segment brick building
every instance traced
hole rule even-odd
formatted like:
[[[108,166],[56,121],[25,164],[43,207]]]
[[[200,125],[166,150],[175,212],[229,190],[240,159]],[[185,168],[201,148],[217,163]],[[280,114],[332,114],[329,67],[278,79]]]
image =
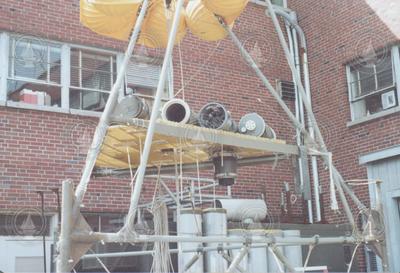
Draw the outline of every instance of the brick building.
[[[79,23],[79,1],[27,1],[3,0],[0,9],[0,241],[5,246],[0,249],[0,272],[25,272],[24,264],[36,264],[40,268],[41,233],[46,233],[49,250],[57,221],[57,192],[63,180],[70,178],[77,184],[95,126],[119,67],[126,44],[97,35]],[[391,271],[400,270],[399,261],[393,258],[400,253],[400,231],[395,230],[400,223],[399,183],[396,178],[400,176],[398,114],[400,89],[395,82],[400,81],[399,32],[400,26],[395,15],[400,8],[393,0],[383,4],[373,0],[330,1],[288,0],[288,7],[297,13],[298,20],[305,33],[308,47],[313,108],[335,164],[346,180],[361,179],[381,179],[385,182],[383,190],[389,224],[389,248]],[[219,101],[229,109],[235,121],[248,112],[258,112],[276,132],[278,138],[295,145],[296,135],[284,113],[265,89],[261,82],[242,59],[239,52],[228,38],[218,42],[204,42],[189,33],[174,51],[173,77],[170,77],[165,99],[178,91],[194,110],[199,110],[206,102]],[[304,214],[310,213],[300,196],[294,204],[292,219],[282,219],[281,196],[285,181],[289,183],[291,192],[295,193],[295,174],[293,161],[290,157],[277,163],[241,168],[238,181],[232,189],[233,196],[247,198],[265,198],[274,223],[304,224]],[[275,31],[262,0],[257,0],[249,4],[234,26],[234,31],[272,82],[289,82],[293,80]],[[129,177],[93,177],[82,208],[90,224],[96,229],[114,231],[120,224],[128,210],[130,193]],[[158,73],[164,50],[151,50],[138,45],[127,76],[127,84],[145,96],[152,96],[157,83]],[[374,256],[367,250],[361,249],[358,263],[360,271],[374,270]],[[345,223],[343,215],[331,212],[328,193],[322,204],[325,209],[325,220],[329,223]],[[354,187],[364,202],[369,204],[374,190],[372,185]],[[327,172],[319,161],[321,192],[329,193],[329,186]],[[46,226],[38,215],[41,203],[37,191],[45,191]],[[152,197],[154,190],[154,180],[145,185],[143,201]],[[27,224],[26,215],[30,215],[35,228],[31,230],[20,227]],[[284,98],[292,110],[296,110],[290,94]],[[32,91],[41,91],[40,95],[30,97]],[[313,198],[311,212],[316,213],[315,202]],[[315,214],[311,219],[317,222]]]

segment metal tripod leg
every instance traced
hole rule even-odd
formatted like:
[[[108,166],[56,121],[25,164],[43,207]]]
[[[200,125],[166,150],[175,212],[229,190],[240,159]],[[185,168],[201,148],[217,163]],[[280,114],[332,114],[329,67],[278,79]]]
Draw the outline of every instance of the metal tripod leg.
[[[88,152],[80,182],[76,188],[75,197],[75,201],[73,207],[73,219],[76,221],[81,203],[82,203],[94,166],[109,125],[109,121],[118,99],[119,91],[125,78],[125,72],[130,60],[137,40],[139,35],[140,31],[147,9],[149,0],[144,0],[141,7],[139,15],[137,19],[122,63],[116,81],[113,86],[103,112],[101,116],[93,138],[92,143]]]
[[[63,181],[62,188],[62,205],[61,231],[59,241],[58,243],[59,255],[57,258],[57,262],[56,269],[57,273],[63,273],[70,272],[70,268],[71,244],[72,220],[73,194],[73,182],[69,180]]]
[[[146,169],[155,129],[156,120],[159,114],[161,99],[165,86],[165,82],[170,64],[173,50],[181,13],[181,9],[183,6],[184,0],[178,0],[172,24],[164,59],[161,71],[156,93],[153,104],[153,107],[149,123],[143,150],[133,191],[132,193],[130,206],[126,223],[124,227],[125,229],[132,225],[135,217],[143,184]]]

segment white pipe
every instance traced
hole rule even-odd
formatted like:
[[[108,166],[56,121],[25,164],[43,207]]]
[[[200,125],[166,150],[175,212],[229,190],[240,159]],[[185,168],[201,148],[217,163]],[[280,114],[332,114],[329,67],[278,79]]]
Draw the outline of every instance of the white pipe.
[[[295,73],[300,74],[301,69],[300,64],[298,42],[297,32],[294,27],[292,30],[287,20],[285,24],[288,37],[289,47],[290,52],[295,63],[297,71]],[[295,76],[293,72],[292,73],[295,91],[295,111],[296,117],[300,123],[304,126],[304,111],[301,96],[298,91],[298,87],[295,80]],[[303,191],[304,187],[304,176],[302,163],[303,163],[302,159],[298,158],[297,162],[299,169],[299,176],[301,188]],[[307,200],[308,208],[308,219],[309,223],[313,223],[313,217],[312,200]],[[296,142],[298,146],[302,146],[304,144],[301,137],[301,132],[297,127],[296,132]],[[285,19],[287,17],[282,17]]]
[[[316,221],[319,222],[322,220],[321,215],[320,192],[318,167],[317,156],[311,156],[312,169],[313,181],[313,185],[315,205],[316,215]],[[307,49],[303,52],[303,69],[305,89],[309,102],[312,107],[311,91],[310,82],[309,69]],[[311,120],[308,116],[308,130],[310,134],[311,138],[315,139],[315,135]]]
[[[214,244],[219,243],[248,243],[248,238],[244,237],[228,237],[224,235],[196,236],[188,237],[182,236],[160,235],[139,235],[127,234],[124,236],[119,233],[109,233],[93,232],[91,233],[73,233],[71,236],[72,240],[83,243],[88,242],[107,242],[111,243],[128,242],[136,243],[141,242],[191,242],[210,243]],[[360,238],[351,236],[323,237],[316,236],[306,238],[294,238],[272,237],[258,237],[251,240],[252,244],[270,244],[272,243],[279,246],[294,245],[307,245],[312,244],[316,245],[321,244],[331,244],[342,243],[353,244],[359,242]],[[376,238],[369,236],[361,238],[363,242],[371,242],[376,241]]]
[[[148,160],[154,134],[156,121],[158,117],[160,108],[161,100],[165,85],[165,81],[168,74],[168,70],[174,46],[179,21],[184,0],[178,0],[171,28],[171,31],[169,35],[167,47],[165,51],[165,56],[161,71],[156,93],[153,104],[153,107],[148,127],[143,150],[134,187],[131,198],[131,201],[126,223],[124,228],[128,228],[133,225],[136,213],[144,180]]]
[[[235,257],[232,261],[232,262],[226,272],[229,273],[235,272],[234,271],[234,269],[238,267],[240,263],[247,254],[249,249],[249,247],[247,246],[243,246],[240,251]]]
[[[80,207],[87,189],[91,174],[95,165],[97,157],[100,152],[101,147],[108,128],[109,120],[117,103],[120,89],[125,79],[125,72],[130,60],[146,13],[148,5],[148,0],[144,0],[141,7],[140,13],[137,19],[126,51],[124,57],[119,73],[118,73],[116,81],[113,86],[103,112],[101,116],[93,138],[91,146],[88,152],[80,182],[76,188],[74,205],[73,208],[73,219],[76,221]]]
[[[297,32],[295,28],[294,29],[293,27],[292,32],[294,47],[294,57],[295,63],[297,70],[298,77],[301,77],[301,70],[299,52],[298,39]],[[301,97],[301,94],[299,94],[298,100],[300,115],[300,122],[305,125],[305,119],[304,108]],[[309,223],[313,223],[314,222],[313,218],[313,213],[312,200],[308,200],[307,202],[308,206],[308,211]],[[296,87],[296,92],[298,91]],[[303,180],[303,184],[304,186],[304,182]],[[303,145],[302,141],[301,142]]]
[[[345,195],[343,191],[347,192],[360,209],[364,209],[365,205],[361,202],[350,188],[344,183],[344,179],[337,170],[338,169],[334,168],[335,183],[338,191],[347,217],[352,227],[355,227],[355,221]],[[296,76],[295,79],[299,86],[299,90],[303,100],[304,105],[310,117],[315,130],[317,143],[310,137],[308,131],[305,132],[305,136],[307,136],[311,143],[317,144],[322,151],[327,152],[326,146],[312,110],[308,98],[304,96],[306,96],[304,88],[300,78]],[[288,48],[279,23],[274,10],[272,4],[270,0],[266,0],[273,24],[278,35],[279,40],[283,49],[290,68],[292,71],[296,71],[296,69],[293,61],[290,57],[290,53]],[[330,163],[323,158],[327,165]],[[303,128],[300,124],[300,128],[304,129]],[[297,126],[298,122],[295,123]]]
[[[62,187],[61,225],[60,238],[57,247],[59,251],[59,254],[57,258],[56,269],[56,273],[61,273],[70,272],[72,266],[70,266],[71,244],[71,240],[70,236],[72,231],[72,218],[73,196],[73,185],[72,181],[68,180],[63,182]]]

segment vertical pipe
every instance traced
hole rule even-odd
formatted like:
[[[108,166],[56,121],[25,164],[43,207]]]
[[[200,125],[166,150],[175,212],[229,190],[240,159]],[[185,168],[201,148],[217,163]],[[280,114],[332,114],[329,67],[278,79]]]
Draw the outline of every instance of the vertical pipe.
[[[46,227],[48,223],[47,223],[44,212],[44,193],[45,192],[41,191],[36,192],[38,193],[41,199],[41,217],[45,224],[45,228],[43,231],[42,237],[43,251],[43,259],[44,273],[47,273],[47,265],[46,258],[47,260],[46,249]]]
[[[114,109],[118,99],[120,88],[125,78],[125,72],[133,52],[147,9],[149,0],[144,0],[141,7],[140,13],[137,19],[122,63],[116,81],[113,86],[103,112],[101,116],[93,138],[92,143],[88,152],[85,163],[80,182],[76,189],[75,196],[76,196],[73,209],[74,222],[77,218],[79,209],[84,197],[90,178],[93,169],[103,141],[106,134],[109,122],[109,119]]]
[[[302,250],[301,246],[297,245],[293,245],[291,246],[285,246],[284,249],[284,253],[287,258],[291,261],[291,265],[294,267],[303,267]],[[285,230],[284,229],[283,234],[285,238],[300,238],[301,236],[300,231],[298,230]]]
[[[203,256],[198,253],[185,253],[182,251],[191,249],[202,248],[202,244],[194,242],[183,242],[185,243],[180,243],[181,247],[178,254],[178,271],[182,273],[203,273]],[[199,209],[181,209],[180,214],[179,221],[177,221],[177,230],[178,236],[183,236],[187,237],[196,236],[202,236],[202,211]]]
[[[64,273],[72,271],[69,265],[71,263],[69,262],[71,253],[71,240],[70,236],[72,231],[72,217],[73,195],[73,184],[71,180],[67,180],[63,181],[62,188],[62,192],[61,227],[60,240],[59,238],[58,246],[59,254],[57,260],[57,267],[56,269],[57,273]]]
[[[204,233],[205,236],[217,236],[226,237],[227,233],[227,225],[226,210],[219,208],[211,208],[203,211],[203,215]],[[227,263],[225,259],[216,251],[210,251],[206,253],[205,260],[205,272],[212,273],[216,273],[225,272],[227,268]],[[205,247],[222,247],[224,246],[217,242],[207,243]]]
[[[314,196],[315,204],[316,218],[316,222],[322,221],[321,212],[320,190],[319,187],[319,180],[318,165],[317,158],[314,154],[311,158],[312,169],[313,181]],[[308,60],[308,55],[306,49],[303,54],[303,67],[304,81],[304,85],[307,97],[312,107],[311,91]],[[308,125],[308,129],[311,138],[315,139],[315,135],[312,123],[309,115],[307,115]]]
[[[341,200],[343,204],[346,215],[352,227],[355,227],[355,221],[343,190],[347,192],[360,208],[365,208],[365,207],[349,188],[345,184],[343,179],[338,171],[335,168],[334,171],[335,183],[340,195]],[[323,152],[328,152],[325,144],[320,130],[317,123],[309,102],[305,94],[304,88],[301,81],[300,77],[296,74],[295,79],[298,85],[300,93],[302,97],[304,105],[308,113],[314,128],[316,135],[316,139],[320,147]],[[296,71],[296,69],[293,60],[290,59],[290,53],[285,40],[280,26],[271,2],[270,0],[266,0],[271,17],[273,23],[279,38],[281,45],[283,49],[290,68],[292,71]],[[327,165],[330,163],[325,159],[324,159]],[[307,136],[309,136],[307,131]],[[312,141],[314,140],[310,139]]]
[[[165,85],[165,81],[168,73],[168,69],[170,66],[170,62],[175,41],[178,25],[179,27],[179,21],[184,0],[178,0],[171,28],[169,35],[168,42],[158,84],[156,93],[153,104],[152,111],[148,127],[143,150],[140,161],[140,164],[138,168],[138,172],[132,194],[130,206],[127,220],[126,225],[133,224],[138,204],[143,183],[148,160],[154,134],[156,120],[159,114],[161,100],[163,93]]]

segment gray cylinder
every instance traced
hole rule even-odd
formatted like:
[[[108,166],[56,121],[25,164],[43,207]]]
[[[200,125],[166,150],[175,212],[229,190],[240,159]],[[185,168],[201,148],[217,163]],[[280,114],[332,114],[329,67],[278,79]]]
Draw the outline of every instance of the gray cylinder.
[[[219,183],[219,185],[224,186],[230,186],[234,184],[236,180],[237,176],[237,158],[235,154],[228,152],[224,152],[223,155],[219,154],[214,155],[213,160],[215,176],[215,178]]]
[[[177,231],[179,236],[193,237],[194,236],[202,236],[202,211],[199,209],[182,209],[180,212],[179,220],[177,224]],[[179,253],[178,260],[179,272],[196,273],[204,273],[203,264],[203,255],[196,257],[197,253],[193,252],[194,253]],[[184,250],[201,248],[203,244],[195,242],[181,242],[181,249]]]
[[[272,273],[279,272],[281,272],[280,268],[282,268],[284,271],[284,266],[280,261],[275,258],[275,256],[269,248],[268,251],[267,257],[268,263],[268,271]],[[280,230],[268,230],[267,233],[269,236],[278,237],[283,237],[283,232]],[[278,248],[283,254],[283,247],[279,246]]]
[[[205,236],[227,236],[227,225],[226,210],[217,208],[217,209],[212,208],[203,210],[203,230]],[[227,268],[227,261],[216,251],[208,251],[205,256],[205,272],[210,273],[217,273],[226,272]],[[218,247],[220,243],[216,242],[217,243],[207,243],[206,246],[211,247]]]
[[[116,106],[113,113],[113,116],[117,117],[145,119],[148,119],[150,115],[149,107],[145,100],[134,95],[129,95],[125,97],[116,105]]]
[[[223,130],[228,131],[232,131],[237,132],[237,124],[233,121],[229,112],[222,104],[215,102],[206,104],[200,111],[199,114],[199,123],[201,127]]]
[[[292,267],[302,267],[303,263],[302,256],[302,249],[300,245],[295,245],[293,246],[285,246],[284,249],[285,255],[291,263]],[[301,234],[299,230],[284,230],[283,233],[285,238],[300,238]]]
[[[251,248],[249,253],[248,264],[248,272],[266,273],[271,272],[278,272],[276,271],[268,271],[268,256],[267,249],[266,247],[264,248]],[[265,238],[266,234],[266,230],[249,230],[249,235],[254,239],[261,239]]]
[[[260,137],[275,138],[275,134],[273,130],[267,125],[265,121],[261,116],[256,113],[251,113],[244,115],[241,119],[239,123],[239,132],[245,134]]]
[[[191,110],[188,104],[184,101],[180,99],[172,99],[164,104],[161,114],[162,119],[165,120],[179,123],[183,124],[187,124],[188,123],[193,124],[197,123],[197,119],[195,115]]]

